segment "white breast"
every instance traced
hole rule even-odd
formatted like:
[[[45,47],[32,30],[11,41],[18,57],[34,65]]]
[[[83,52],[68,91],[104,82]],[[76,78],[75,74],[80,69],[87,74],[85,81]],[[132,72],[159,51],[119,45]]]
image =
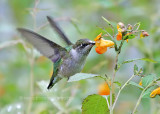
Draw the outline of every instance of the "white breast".
[[[71,57],[67,59],[64,60],[64,64],[61,65],[59,73],[64,76],[69,77],[67,76],[71,76],[77,73],[81,72],[81,71],[83,68],[85,62],[85,58],[83,58],[83,56],[79,54],[77,54],[76,50],[72,49],[70,52]]]

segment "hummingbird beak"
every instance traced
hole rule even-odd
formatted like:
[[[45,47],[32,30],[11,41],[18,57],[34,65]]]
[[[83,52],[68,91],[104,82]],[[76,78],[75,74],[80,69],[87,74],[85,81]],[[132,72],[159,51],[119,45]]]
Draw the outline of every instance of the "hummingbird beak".
[[[95,41],[90,41],[89,44],[94,45],[95,45]]]

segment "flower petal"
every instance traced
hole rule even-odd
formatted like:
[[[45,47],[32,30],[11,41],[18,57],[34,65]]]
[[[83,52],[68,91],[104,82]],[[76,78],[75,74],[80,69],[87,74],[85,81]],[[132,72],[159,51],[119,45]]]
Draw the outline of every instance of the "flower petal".
[[[104,83],[100,85],[99,84],[98,91],[99,95],[110,95],[110,90],[108,84],[106,82]]]
[[[104,40],[102,37],[100,40],[100,47],[110,47],[114,45],[114,42],[110,40]]]
[[[102,54],[106,52],[107,51],[107,47],[96,47],[95,49],[98,54]]]
[[[151,98],[152,96],[152,98],[156,96],[157,94],[160,95],[160,87],[158,87],[158,88],[152,91],[150,95]]]
[[[128,39],[126,39],[127,44],[128,43]]]
[[[119,41],[122,40],[122,33],[120,32],[118,32],[117,37],[118,42]]]
[[[94,41],[98,41],[102,36],[102,33],[100,33],[94,40]]]

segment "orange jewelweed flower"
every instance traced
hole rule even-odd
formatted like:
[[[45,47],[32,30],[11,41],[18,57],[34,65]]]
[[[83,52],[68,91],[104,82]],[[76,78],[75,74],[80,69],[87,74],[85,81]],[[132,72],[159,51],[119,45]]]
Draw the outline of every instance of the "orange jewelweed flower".
[[[117,38],[118,41],[122,40],[122,33],[118,31]]]
[[[102,37],[100,40],[99,46],[102,47],[110,47],[114,45],[114,42],[110,40],[104,40]]]
[[[94,40],[94,41],[98,41],[101,37],[102,39],[102,33],[100,33]]]
[[[95,49],[98,54],[102,54],[106,52],[107,50],[107,48],[105,47],[96,47]]]
[[[150,95],[151,98],[153,98],[157,95],[160,95],[160,87],[158,87],[158,88],[152,91]]]
[[[103,39],[101,35],[103,34],[101,33],[93,40],[96,42],[95,46],[96,44],[96,48],[95,49],[98,54],[102,54],[106,52],[107,51],[107,47],[110,47],[114,45],[114,42],[110,40],[107,40]]]
[[[101,95],[110,95],[110,89],[107,83],[106,82],[104,83],[99,85],[98,90],[98,94]]]

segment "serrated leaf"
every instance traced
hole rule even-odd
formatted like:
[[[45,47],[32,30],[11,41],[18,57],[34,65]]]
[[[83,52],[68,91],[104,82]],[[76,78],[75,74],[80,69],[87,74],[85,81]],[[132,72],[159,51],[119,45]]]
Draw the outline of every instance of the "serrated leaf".
[[[110,26],[111,24],[107,19],[102,16],[102,19],[108,23]]]
[[[147,87],[147,85],[148,85],[153,81],[157,79],[156,75],[154,74],[150,74],[142,78],[142,85],[143,87]]]
[[[131,34],[124,36],[123,40],[124,38],[124,40],[128,39],[132,39],[136,37],[135,36],[134,34]]]
[[[135,86],[142,90],[145,89],[143,87],[136,83],[132,81],[131,80],[128,84]]]
[[[95,94],[91,95],[90,95],[86,98],[84,100],[82,104],[82,114],[109,114],[109,111],[106,100],[105,98],[99,95]]]
[[[151,87],[149,88],[143,93],[142,98],[150,98],[150,93],[151,95],[152,89],[153,91],[155,87]]]
[[[138,74],[138,67],[135,63],[134,68],[134,75]]]
[[[68,82],[78,81],[81,80],[90,78],[95,77],[100,75],[96,74],[92,74],[82,73],[78,73],[74,75],[69,78]]]
[[[112,82],[116,84],[120,87],[121,87],[121,83],[117,81],[114,81],[116,82]]]

